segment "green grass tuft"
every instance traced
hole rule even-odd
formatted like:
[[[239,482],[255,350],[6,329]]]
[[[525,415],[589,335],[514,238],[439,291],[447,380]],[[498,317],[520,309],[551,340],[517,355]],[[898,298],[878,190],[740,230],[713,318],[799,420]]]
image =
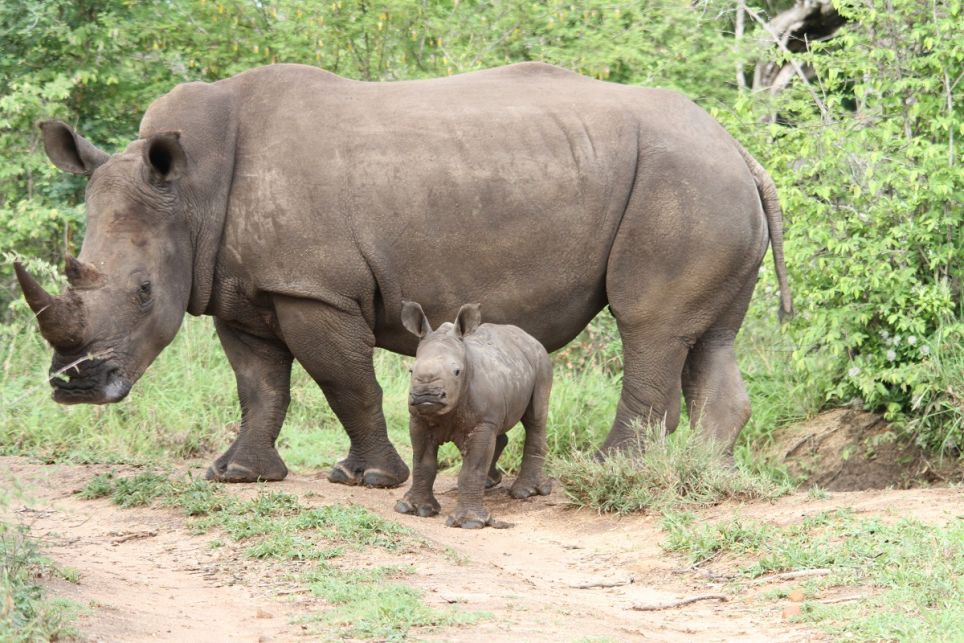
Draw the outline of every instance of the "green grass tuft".
[[[317,556],[306,551],[311,543],[303,534],[310,532],[321,542],[357,547],[374,546],[390,550],[398,549],[413,539],[412,532],[398,524],[384,519],[362,507],[354,505],[304,506],[296,496],[284,492],[270,491],[262,484],[256,497],[246,500],[238,499],[225,492],[220,485],[189,477],[174,478],[150,472],[119,478],[110,472],[95,476],[77,494],[83,499],[109,498],[121,507],[144,506],[156,501],[159,505],[177,508],[193,519],[192,528],[199,533],[218,528],[235,541],[264,536],[268,537],[247,550],[254,557],[284,558],[283,551],[292,552],[288,558],[309,559],[330,557],[335,550],[328,548],[328,553]]]
[[[13,525],[0,521],[0,640],[13,642],[48,641],[70,638],[77,635],[70,623],[79,606],[61,599],[47,599],[38,579],[51,574],[59,575],[69,582],[78,582],[78,572],[69,569],[59,570],[39,554],[35,542],[29,538],[28,530],[22,525]]]
[[[483,618],[491,618],[490,614],[478,612],[461,612],[454,609],[435,609],[425,604],[420,591],[410,586],[392,581],[414,573],[412,568],[380,567],[345,571],[328,564],[321,564],[307,576],[308,586],[315,595],[323,598],[336,608],[315,619],[328,626],[338,627],[340,638],[373,639],[387,641],[405,640],[412,628],[449,626],[474,623]]]
[[[842,586],[863,586],[866,596],[852,603],[824,605],[817,600],[805,603],[802,620],[816,623],[834,635],[865,640],[910,640],[931,641],[956,640],[964,629],[964,520],[958,518],[941,528],[906,518],[892,523],[875,518],[860,518],[847,510],[820,513],[794,525],[779,527],[750,520],[731,520],[713,524],[700,523],[690,514],[669,515],[663,520],[668,536],[663,547],[682,554],[695,563],[703,563],[721,554],[743,561],[738,570],[745,579],[778,572],[824,568],[831,570],[828,575],[806,582],[811,596],[824,589]]]
[[[113,473],[105,473],[97,476],[86,484],[77,495],[85,499],[92,499],[110,496],[114,503],[125,508],[148,505],[155,499],[169,493],[170,482],[168,478],[154,473],[143,473],[131,477],[115,478]]]
[[[719,451],[712,443],[683,427],[667,437],[657,427],[640,431],[639,452],[619,452],[600,462],[588,454],[574,453],[566,459],[555,459],[551,467],[553,474],[561,480],[570,502],[575,506],[591,508],[602,512],[627,513],[646,510],[669,511],[689,507],[711,506],[730,499],[740,500],[773,499],[790,491],[789,485],[775,483],[769,478],[724,464]]]

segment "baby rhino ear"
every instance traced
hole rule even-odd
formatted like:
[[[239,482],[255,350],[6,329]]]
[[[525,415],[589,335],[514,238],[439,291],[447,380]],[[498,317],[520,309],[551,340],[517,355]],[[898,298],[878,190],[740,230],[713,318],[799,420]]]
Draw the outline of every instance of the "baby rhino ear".
[[[401,316],[403,326],[413,334],[421,338],[432,332],[431,326],[421,306],[415,302],[403,300]]]
[[[476,303],[474,304],[466,304],[461,307],[454,322],[455,328],[456,336],[463,337],[472,333],[479,327],[481,320],[480,305]]]

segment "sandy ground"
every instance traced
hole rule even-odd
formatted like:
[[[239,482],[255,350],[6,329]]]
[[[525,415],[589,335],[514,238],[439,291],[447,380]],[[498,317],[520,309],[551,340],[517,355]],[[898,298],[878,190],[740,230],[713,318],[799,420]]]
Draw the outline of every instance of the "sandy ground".
[[[502,487],[486,496],[491,511],[512,528],[473,531],[445,528],[443,517],[424,519],[396,514],[391,509],[402,490],[372,490],[333,485],[315,477],[294,475],[270,488],[298,495],[307,506],[351,502],[412,528],[426,542],[403,556],[375,549],[349,555],[356,565],[412,564],[418,572],[402,581],[421,588],[429,605],[490,612],[494,618],[455,628],[415,630],[417,639],[473,641],[573,641],[599,637],[615,640],[785,641],[824,640],[823,634],[781,617],[787,602],[761,597],[761,592],[792,583],[756,584],[733,595],[731,586],[659,548],[665,535],[656,516],[621,518],[568,509],[561,493],[525,501],[512,500]],[[84,501],[72,494],[106,466],[40,465],[22,458],[0,457],[0,472],[8,470],[24,490],[24,497],[6,510],[31,528],[48,558],[79,572],[79,583],[48,579],[50,593],[74,600],[87,608],[76,623],[83,638],[100,641],[277,641],[317,639],[320,633],[303,624],[304,618],[328,609],[324,601],[306,593],[289,572],[298,572],[300,563],[273,564],[243,557],[243,546],[210,547],[217,534],[192,535],[187,519],[172,509],[120,509],[106,500]],[[916,518],[939,524],[964,513],[964,490],[947,488],[834,493],[821,501],[799,494],[771,503],[721,506],[702,512],[701,518],[716,520],[738,515],[784,525],[816,512],[845,507],[870,515]],[[630,609],[635,604],[653,604],[717,591],[730,594],[729,602],[701,601],[680,608],[646,612]],[[455,478],[440,477],[435,486],[445,515],[456,504]],[[253,485],[227,486],[229,493],[251,495]],[[0,484],[9,485],[11,478],[0,473]]]

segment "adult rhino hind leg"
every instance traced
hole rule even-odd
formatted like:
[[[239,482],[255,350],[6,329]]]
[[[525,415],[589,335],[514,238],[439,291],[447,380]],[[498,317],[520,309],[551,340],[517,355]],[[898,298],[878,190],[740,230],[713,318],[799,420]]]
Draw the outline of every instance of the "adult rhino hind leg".
[[[644,432],[657,427],[670,434],[678,426],[681,410],[681,386],[680,375],[689,347],[683,338],[676,336],[670,329],[660,330],[659,326],[645,320],[630,320],[615,314],[623,345],[624,361],[623,384],[615,418],[611,430],[600,450],[601,457],[616,451],[636,450],[640,445]]]
[[[682,384],[692,428],[715,440],[726,458],[731,461],[734,446],[740,431],[749,419],[751,413],[750,400],[739,370],[734,349],[734,341],[747,309],[756,281],[751,278],[730,306],[710,328],[699,339],[691,350],[684,366]]]
[[[288,470],[275,447],[275,442],[282,426],[289,402],[290,371],[293,356],[283,345],[238,331],[215,318],[215,326],[223,347],[236,376],[238,393],[242,412],[240,431],[234,442],[212,465],[206,473],[207,479],[222,482],[278,481],[285,478]]]
[[[374,336],[360,313],[347,312],[318,301],[276,297],[275,306],[281,330],[288,348],[321,388],[331,408],[348,434],[351,442],[348,456],[333,467],[327,479],[335,483],[376,487],[396,487],[406,482],[410,471],[388,438],[385,418],[382,409],[382,391],[376,379],[373,362]]]

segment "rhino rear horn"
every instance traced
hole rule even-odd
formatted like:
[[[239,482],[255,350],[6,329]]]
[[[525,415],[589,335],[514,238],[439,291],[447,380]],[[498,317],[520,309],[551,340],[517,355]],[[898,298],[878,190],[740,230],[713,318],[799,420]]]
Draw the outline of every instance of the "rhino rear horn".
[[[102,151],[78,134],[69,126],[62,122],[54,120],[38,122],[38,127],[42,130],[45,150],[48,157],[55,166],[64,171],[75,174],[90,175],[98,167],[107,161],[110,157],[107,153]]]
[[[104,275],[100,272],[92,265],[68,255],[65,262],[65,274],[69,283],[76,288],[92,288],[101,285],[104,281]]]
[[[70,292],[61,297],[53,297],[42,287],[20,262],[14,262],[14,269],[19,283],[29,306],[36,316],[41,333],[48,342],[59,350],[65,351],[82,345],[85,327],[85,311],[82,303],[76,293]]]

